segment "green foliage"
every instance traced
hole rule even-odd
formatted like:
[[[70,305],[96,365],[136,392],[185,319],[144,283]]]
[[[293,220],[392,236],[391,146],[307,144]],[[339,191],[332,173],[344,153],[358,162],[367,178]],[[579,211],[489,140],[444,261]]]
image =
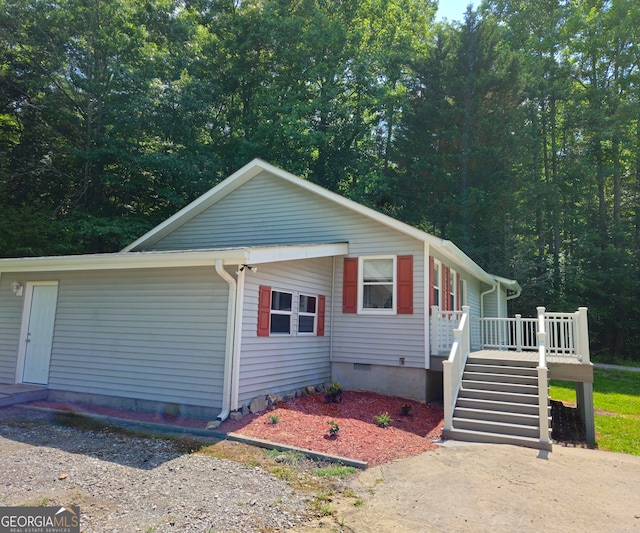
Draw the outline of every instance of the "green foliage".
[[[227,2],[161,0],[96,2],[35,0],[31,2],[4,2],[0,21],[0,257],[118,251],[256,156],[337,192],[456,243],[487,271],[520,280],[524,290],[509,310],[530,316],[538,304],[562,312],[588,305],[593,352],[624,359],[639,359],[640,329],[636,303],[640,297],[640,130],[640,5],[636,2],[527,2],[523,0],[487,0],[460,23],[434,24],[435,2],[422,0],[325,2],[278,0]]]
[[[354,467],[342,465],[334,465],[326,467],[317,470],[315,475],[319,477],[337,477],[343,479],[347,477],[356,473],[357,469]]]
[[[373,418],[375,423],[380,427],[385,428],[389,426],[393,421],[393,420],[387,412],[384,412],[374,416]]]
[[[270,414],[269,417],[270,422],[274,425],[278,423],[280,419],[280,416],[277,414]]]
[[[329,428],[328,430],[329,436],[333,438],[337,437],[340,431],[340,428],[337,422],[333,421],[328,421],[327,423]]]
[[[325,394],[325,400],[334,403],[341,403],[343,395],[343,390],[341,384],[338,382],[334,382],[326,389]]]
[[[611,451],[640,455],[640,375],[636,372],[612,370],[594,369],[594,399],[596,434],[598,448]],[[575,384],[571,382],[551,381],[550,396],[555,399],[569,403],[576,403]]]

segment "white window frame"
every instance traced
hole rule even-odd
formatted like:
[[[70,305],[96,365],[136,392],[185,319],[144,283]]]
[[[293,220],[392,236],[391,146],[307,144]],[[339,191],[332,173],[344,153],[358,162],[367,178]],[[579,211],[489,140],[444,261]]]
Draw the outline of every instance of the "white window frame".
[[[458,291],[457,284],[457,272],[451,268],[449,271],[449,293],[448,297],[450,306],[450,310],[458,311],[457,306],[457,295]]]
[[[272,288],[271,289],[270,314],[269,325],[269,336],[291,336],[294,334],[293,319],[295,298],[294,292]],[[273,309],[273,297],[276,292],[278,293],[291,295],[291,311]],[[289,316],[289,332],[276,332],[272,331],[272,326],[273,322],[272,319],[274,315],[285,316]]]
[[[387,315],[397,315],[397,255],[373,255],[371,256],[360,256],[358,259],[358,314]],[[392,260],[393,275],[392,284],[392,306],[389,308],[364,308],[364,263],[371,260]]]
[[[297,316],[297,327],[296,331],[298,335],[305,336],[313,336],[317,335],[318,311],[319,295],[313,295],[300,292],[297,298],[298,311]],[[312,314],[306,311],[302,311],[300,305],[300,301],[301,297],[313,298],[315,301],[315,310]],[[313,330],[310,332],[304,332],[300,331],[300,316],[313,317]]]
[[[442,311],[442,276],[443,272],[442,263],[438,260],[434,258],[434,278],[432,281],[432,289],[435,293],[436,288],[437,290],[437,299],[434,294],[434,305],[437,306]],[[438,282],[436,285],[436,270],[438,273]]]

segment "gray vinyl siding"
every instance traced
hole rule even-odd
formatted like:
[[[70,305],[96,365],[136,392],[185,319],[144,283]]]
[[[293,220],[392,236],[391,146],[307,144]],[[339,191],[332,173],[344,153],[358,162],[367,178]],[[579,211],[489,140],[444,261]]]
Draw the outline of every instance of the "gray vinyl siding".
[[[151,247],[160,250],[232,246],[307,243],[349,242],[349,256],[394,254],[414,256],[414,314],[381,317],[342,314],[342,257],[336,260],[336,293],[332,308],[335,316],[333,361],[398,365],[400,356],[405,358],[405,366],[425,368],[424,315],[424,244],[371,219],[264,172],[230,194]]]
[[[476,317],[480,317],[480,297],[482,290],[483,285],[478,279],[471,277],[467,275],[464,278],[467,282],[466,306],[467,304],[470,308],[471,315]]]
[[[495,291],[487,293],[484,297],[483,301],[484,305],[484,317],[499,317],[498,310],[498,290],[496,289]]]
[[[29,274],[31,280],[60,280],[48,385],[50,389],[79,393],[84,393],[221,408],[228,290],[228,286],[211,268],[184,268],[180,269],[129,270]],[[19,335],[20,319],[12,318],[12,336]],[[15,373],[15,355],[12,364],[2,366]]]
[[[11,384],[15,383],[16,366],[22,311],[24,298],[15,296],[10,287],[10,285],[16,278],[4,276],[0,280],[0,383],[5,384]]]
[[[245,280],[243,326],[243,332],[241,344],[239,397],[240,405],[246,404],[254,397],[272,392],[278,393],[331,380],[330,353],[331,318],[330,314],[333,258],[318,259],[261,265],[255,273],[247,272]],[[276,290],[294,293],[292,324],[294,331],[292,335],[272,335],[265,337],[257,337],[258,291],[261,284]],[[297,302],[295,296],[300,294],[314,296],[322,295],[326,296],[325,335],[296,334]]]

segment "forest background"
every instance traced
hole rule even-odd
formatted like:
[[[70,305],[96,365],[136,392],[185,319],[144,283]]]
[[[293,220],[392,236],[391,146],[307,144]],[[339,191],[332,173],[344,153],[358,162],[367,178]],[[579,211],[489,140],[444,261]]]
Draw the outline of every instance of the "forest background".
[[[538,304],[555,311],[572,311],[583,305],[589,308],[592,350],[603,356],[640,360],[640,127],[640,3],[636,0],[489,0],[467,12],[462,22],[435,22],[436,2],[431,0],[0,0],[0,256],[9,257],[118,251],[256,156],[458,245],[487,271],[519,280],[524,290],[510,310],[530,317]]]

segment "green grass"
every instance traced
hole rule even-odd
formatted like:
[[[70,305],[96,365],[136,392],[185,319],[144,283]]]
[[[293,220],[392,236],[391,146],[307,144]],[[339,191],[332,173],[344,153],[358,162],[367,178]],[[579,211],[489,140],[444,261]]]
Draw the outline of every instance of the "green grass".
[[[640,455],[640,373],[634,372],[603,369],[594,369],[594,399],[596,438],[599,449],[636,455]],[[550,398],[568,403],[575,403],[576,398],[575,389],[575,384],[571,382],[552,381],[550,385]]]
[[[332,465],[327,467],[316,470],[316,476],[321,477],[338,477],[343,479],[357,472],[356,468],[350,466],[340,465]]]

